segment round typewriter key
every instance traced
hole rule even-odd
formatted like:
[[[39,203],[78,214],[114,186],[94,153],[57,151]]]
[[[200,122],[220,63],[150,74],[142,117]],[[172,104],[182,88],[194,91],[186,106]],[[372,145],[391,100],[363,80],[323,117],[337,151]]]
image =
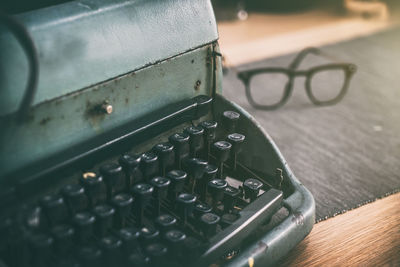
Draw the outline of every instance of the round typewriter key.
[[[194,217],[197,218],[201,217],[202,215],[206,213],[210,213],[212,211],[212,207],[209,205],[205,203],[197,202],[194,207],[193,212]]]
[[[128,258],[128,265],[126,266],[133,267],[151,267],[150,258],[147,256],[141,254],[143,253],[135,252],[131,254],[130,254]]]
[[[236,153],[240,152],[242,145],[245,139],[245,136],[241,134],[235,133],[231,134],[229,134],[227,138],[228,142],[230,142],[232,145],[232,152]]]
[[[83,243],[87,242],[92,235],[93,233],[94,228],[95,218],[91,213],[87,212],[81,212],[74,215],[73,219],[73,223],[75,227],[76,233],[76,238],[77,236],[79,242]]]
[[[107,266],[119,266],[121,263],[121,253],[122,241],[116,237],[111,235],[105,237],[101,239],[100,243],[100,247],[103,249],[103,253],[105,257],[106,265]]]
[[[100,172],[104,178],[104,180],[107,186],[107,193],[108,199],[112,199],[110,198],[117,193],[121,192],[125,188],[126,182],[125,176],[120,165],[115,163],[105,163],[107,164],[103,164],[100,168]]]
[[[161,143],[157,144],[153,147],[153,151],[157,154],[159,159],[161,171],[161,175],[164,176],[167,169],[168,170],[169,169],[174,165],[175,161],[175,156],[174,147],[171,143],[165,142],[166,143]]]
[[[169,188],[169,194],[172,199],[175,200],[177,193],[178,193],[182,192],[187,178],[187,173],[181,170],[173,170],[169,172],[168,172],[166,176],[170,179],[171,183],[170,187]]]
[[[141,156],[139,155],[134,154],[130,153],[125,153],[120,157],[118,161],[120,165],[121,165],[125,174],[126,180],[126,186],[129,187],[133,185],[135,183],[139,182],[143,179],[141,171],[139,169],[141,158]]]
[[[32,251],[34,265],[37,266],[48,266],[50,258],[53,253],[54,240],[51,236],[44,234],[37,234],[30,237],[30,243]]]
[[[78,250],[78,257],[83,263],[85,267],[87,266],[90,267],[101,266],[102,262],[102,251],[98,248],[94,246],[84,246]]]
[[[256,179],[250,178],[251,179],[246,179],[243,184],[244,194],[245,192],[245,198],[247,198],[251,200],[252,201],[256,199],[258,195],[261,188],[262,188],[263,184],[262,182]]]
[[[192,212],[193,208],[196,201],[196,196],[191,194],[186,193],[183,193],[179,194],[176,200],[177,209],[181,218],[182,225],[185,226],[187,221],[188,215],[189,217]]]
[[[143,154],[142,153],[141,160],[141,167],[140,165],[143,175],[145,176],[146,180],[150,180],[152,177],[156,176],[159,172],[159,161],[158,156],[154,153],[150,151]]]
[[[200,128],[201,126],[204,130],[205,131],[204,136],[206,141],[211,142],[215,140],[216,136],[217,122],[213,121],[204,121],[200,123]]]
[[[189,156],[190,152],[190,148],[189,141],[190,138],[188,134],[184,133],[175,133],[169,137],[169,142],[174,146],[175,154],[175,160],[176,166],[179,170],[181,167],[181,160]]]
[[[131,227],[127,227],[119,230],[118,233],[119,238],[122,240],[122,247],[125,254],[127,255],[134,252],[138,247],[139,243],[138,242],[140,236],[140,232],[137,228]]]
[[[232,210],[240,194],[240,190],[231,186],[228,186],[224,188],[224,198],[223,196],[224,211],[227,212],[230,210]]]
[[[217,228],[217,224],[219,223],[220,219],[221,218],[217,215],[213,213],[204,213],[200,218],[201,225],[203,234],[207,237],[211,237],[216,234]]]
[[[119,228],[125,226],[125,221],[131,212],[132,208],[133,201],[133,197],[130,195],[126,193],[121,193],[114,196],[111,201],[116,211],[115,222],[115,226]]]
[[[155,221],[155,224],[158,229],[160,229],[161,232],[166,232],[176,226],[177,221],[176,218],[168,214],[165,214],[158,216]]]
[[[145,251],[148,256],[150,257],[152,264],[154,264],[156,266],[161,266],[166,265],[166,262],[165,262],[167,255],[168,250],[166,246],[161,243],[152,243],[154,244],[149,244],[149,245],[145,247]]]
[[[211,180],[215,179],[216,175],[217,175],[218,169],[216,166],[209,164],[208,163],[205,167],[203,178],[198,188],[199,188],[198,193],[199,193],[202,200],[205,201],[207,193],[207,185]]]
[[[154,188],[153,196],[154,200],[154,210],[153,210],[155,215],[159,215],[160,213],[161,203],[163,199],[167,197],[168,192],[168,188],[170,184],[171,183],[169,179],[164,177],[154,177],[150,182],[150,184],[152,184]]]
[[[184,129],[184,132],[190,136],[189,142],[190,148],[190,150],[192,157],[196,157],[197,151],[204,147],[204,139],[203,137],[204,129],[200,127],[196,126],[191,126]]]
[[[203,157],[209,161],[210,147],[211,143],[215,141],[216,137],[217,122],[213,121],[203,121],[198,125],[204,129],[204,134],[205,150],[202,157]]]
[[[55,246],[57,253],[62,254],[66,254],[73,246],[74,237],[75,231],[73,227],[69,225],[56,225],[51,231],[55,241]]]
[[[184,240],[186,239],[186,235],[182,231],[176,230],[171,230],[167,232],[166,232],[164,236],[165,241],[166,239],[167,244],[171,251],[175,256],[179,256],[181,254]]]
[[[92,207],[106,200],[106,190],[105,185],[104,185],[102,176],[97,175],[95,172],[85,172],[80,178],[80,182],[83,186],[85,188],[85,192],[89,199],[89,202]]]
[[[106,204],[102,204],[95,207],[94,206],[93,212],[96,218],[95,229],[96,234],[99,236],[105,236],[110,228],[112,228],[113,223],[114,219],[115,209],[111,206]]]
[[[140,229],[140,238],[143,243],[148,244],[149,244],[158,240],[159,236],[159,232],[157,229],[150,227],[144,227]]]
[[[236,126],[238,121],[240,117],[240,114],[234,111],[227,111],[223,112],[222,120],[223,126],[227,132],[231,132],[235,131]]]
[[[71,215],[73,215],[78,212],[82,211],[88,208],[89,203],[84,189],[81,185],[77,184],[69,184],[62,187],[61,192],[69,209]]]
[[[142,225],[142,222],[144,209],[149,203],[151,199],[152,195],[154,191],[154,187],[149,184],[141,183],[142,184],[137,184],[132,187],[130,192],[134,195],[135,199],[134,205],[134,209],[136,213],[136,217],[137,223],[138,225]]]
[[[219,179],[212,179],[208,184],[208,191],[211,196],[213,200],[213,204],[215,205],[216,204],[223,199],[224,192],[224,188],[227,187],[227,183],[225,180]]]
[[[229,142],[225,141],[217,141],[219,142],[215,142],[212,147],[212,151],[216,158],[217,162],[219,165],[219,169],[220,173],[219,178],[222,179],[223,179],[223,165],[225,161],[229,158],[230,151],[232,146]]]
[[[236,170],[237,158],[237,154],[241,151],[245,138],[245,136],[241,134],[235,133],[228,135],[227,139],[232,145],[231,153],[233,154],[233,159],[232,157],[233,165],[233,169]]]
[[[67,219],[68,215],[68,210],[63,198],[60,195],[56,194],[50,194],[52,195],[47,195],[43,197],[40,201],[41,205],[43,208],[51,225],[55,225],[60,223]]]

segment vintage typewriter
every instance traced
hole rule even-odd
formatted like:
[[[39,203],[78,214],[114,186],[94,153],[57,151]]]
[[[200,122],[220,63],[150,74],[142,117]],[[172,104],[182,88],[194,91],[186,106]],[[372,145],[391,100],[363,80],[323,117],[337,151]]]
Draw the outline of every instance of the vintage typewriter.
[[[39,72],[36,94],[30,91],[32,102],[26,100],[26,82],[32,67],[12,29],[5,23],[0,27],[1,74],[0,85],[1,161],[0,176],[0,266],[210,266],[272,266],[309,233],[314,223],[314,200],[308,190],[296,179],[276,146],[262,127],[243,109],[222,96],[222,69],[216,24],[211,3],[205,0],[131,0],[77,0],[23,12],[14,16],[31,39],[37,52]]]

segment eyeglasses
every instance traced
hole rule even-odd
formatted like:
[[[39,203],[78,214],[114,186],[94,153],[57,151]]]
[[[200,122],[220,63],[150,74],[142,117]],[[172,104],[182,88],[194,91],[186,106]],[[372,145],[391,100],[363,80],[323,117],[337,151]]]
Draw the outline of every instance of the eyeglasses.
[[[297,70],[303,59],[309,54],[313,54],[325,57],[335,61],[332,57],[326,54],[319,49],[311,47],[303,50],[298,54],[288,68],[259,68],[238,72],[238,78],[245,84],[246,96],[250,104],[255,108],[265,110],[274,110],[284,105],[288,100],[293,90],[294,79],[299,76],[303,76],[306,78],[305,83],[306,94],[314,105],[332,105],[337,103],[343,98],[347,91],[351,78],[357,69],[356,65],[349,63],[336,63],[326,64],[311,68],[307,70]]]

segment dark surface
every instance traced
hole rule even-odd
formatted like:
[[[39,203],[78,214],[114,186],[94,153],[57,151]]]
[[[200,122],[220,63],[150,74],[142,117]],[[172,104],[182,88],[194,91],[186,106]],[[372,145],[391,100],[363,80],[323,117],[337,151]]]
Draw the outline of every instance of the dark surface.
[[[244,86],[236,77],[235,71],[230,70],[224,79],[224,96],[240,105],[255,117],[273,138],[296,176],[312,193],[316,202],[316,220],[319,221],[372,201],[400,190],[400,185],[400,28],[395,28],[377,34],[323,47],[323,50],[337,57],[356,64],[359,68],[350,85],[349,91],[341,102],[333,106],[318,107],[313,105],[307,97],[304,88],[304,78],[296,79],[293,94],[286,105],[275,111],[256,110],[249,105],[244,93]],[[239,71],[256,67],[287,67],[296,54],[292,54],[239,66]],[[316,65],[321,62],[316,57],[308,57],[299,69]]]

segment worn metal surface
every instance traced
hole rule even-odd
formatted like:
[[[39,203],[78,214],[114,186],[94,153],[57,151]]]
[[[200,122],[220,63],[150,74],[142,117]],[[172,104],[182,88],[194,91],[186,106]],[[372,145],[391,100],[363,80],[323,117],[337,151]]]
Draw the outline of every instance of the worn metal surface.
[[[0,136],[0,160],[1,164],[0,177],[57,152],[67,149],[76,144],[131,121],[163,106],[185,99],[191,98],[197,95],[211,95],[212,81],[213,72],[209,61],[212,44],[203,47],[145,68],[83,90],[72,93],[59,98],[36,105],[32,110],[29,120],[21,124],[11,117],[1,119],[2,129]],[[114,107],[111,114],[101,112],[100,108],[106,100]],[[217,76],[221,77],[220,68],[218,68]]]
[[[258,266],[272,266],[281,258],[285,255],[310,232],[314,224],[315,218],[315,203],[311,194],[302,183],[300,183],[292,172],[287,163],[272,139],[259,123],[251,115],[238,105],[229,101],[222,97],[218,96],[216,104],[216,111],[220,112],[224,110],[237,110],[246,118],[240,120],[238,128],[242,134],[252,137],[246,139],[246,149],[239,154],[239,161],[250,168],[266,174],[273,175],[277,167],[283,170],[284,183],[291,190],[286,190],[286,194],[283,205],[289,212],[286,218],[278,225],[259,236],[257,240],[249,245],[227,263],[228,266],[251,266],[250,263],[254,263]],[[287,196],[287,192],[292,193]]]
[[[34,103],[39,103],[74,92],[78,90],[138,69],[155,62],[163,60],[215,41],[218,37],[215,19],[210,1],[200,0],[166,0],[162,1],[150,0],[78,0],[56,6],[25,13],[17,16],[27,28],[31,35],[38,50],[40,71],[38,88]],[[0,116],[15,111],[20,103],[26,83],[28,70],[27,60],[20,45],[7,29],[0,27]]]

